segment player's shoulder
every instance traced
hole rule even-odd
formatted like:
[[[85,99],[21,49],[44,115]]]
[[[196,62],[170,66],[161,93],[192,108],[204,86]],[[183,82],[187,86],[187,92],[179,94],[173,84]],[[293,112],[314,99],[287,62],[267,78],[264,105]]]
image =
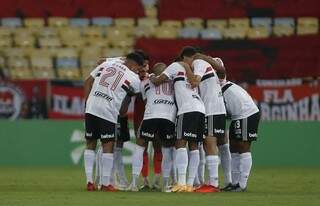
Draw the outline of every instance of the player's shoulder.
[[[202,65],[206,66],[210,66],[210,64],[206,61],[202,59],[195,59],[192,63],[193,66],[204,66]]]

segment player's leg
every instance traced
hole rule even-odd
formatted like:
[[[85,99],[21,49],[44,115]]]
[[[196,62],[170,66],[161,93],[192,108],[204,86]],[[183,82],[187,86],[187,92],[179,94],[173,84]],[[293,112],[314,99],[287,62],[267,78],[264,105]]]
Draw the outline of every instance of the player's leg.
[[[141,125],[141,126],[136,142],[136,147],[132,157],[132,181],[129,187],[130,191],[138,191],[138,182],[139,178],[143,165],[143,154],[145,150],[146,145],[148,142],[148,140],[154,138],[154,125],[152,120],[144,120]]]
[[[130,140],[130,135],[128,125],[128,117],[126,116],[124,117],[120,117],[119,120],[120,127],[118,131],[119,133],[119,135],[117,135],[117,140],[114,149],[114,163],[115,171],[119,178],[119,183],[118,187],[121,189],[123,189],[127,188],[128,184],[128,180],[127,180],[124,166],[122,153],[124,141],[125,142]]]
[[[89,114],[85,114],[85,128],[86,148],[84,152],[84,163],[86,178],[87,186],[87,190],[89,191],[93,191],[96,189],[94,184],[93,183],[93,170],[95,159],[95,151],[97,143],[97,136],[95,130],[95,121],[96,121],[94,116]]]
[[[185,191],[186,187],[186,177],[188,162],[188,157],[186,145],[187,145],[187,141],[184,137],[184,132],[186,128],[187,130],[187,125],[184,125],[187,121],[184,120],[184,115],[186,114],[182,114],[177,117],[176,131],[177,131],[176,137],[177,135],[177,139],[175,143],[176,151],[175,163],[177,168],[177,173],[178,177],[177,184],[172,188],[172,192],[176,192]]]
[[[218,175],[218,171],[219,161],[217,143],[217,137],[215,136],[214,125],[214,116],[211,115],[206,117],[206,121],[205,126],[206,126],[205,131],[206,138],[204,140],[204,148],[206,155],[206,163],[208,171],[209,180],[208,181],[208,185],[204,185],[195,191],[198,192],[217,192],[219,191],[218,186],[219,186]]]
[[[169,181],[171,173],[173,169],[173,156],[174,158],[173,152],[175,141],[175,124],[172,122],[168,120],[161,120],[160,125],[159,123],[158,131],[159,139],[161,140],[162,150],[162,158],[161,167],[163,182],[163,186],[162,191],[165,192],[171,192],[171,188],[169,185]]]
[[[113,151],[116,133],[116,124],[103,119],[99,119],[98,126],[99,130],[100,138],[102,146],[102,155],[101,160],[102,166],[101,164],[102,170],[102,183],[101,190],[104,191],[108,191],[112,192],[117,190],[111,184],[111,178],[114,159]]]
[[[247,118],[240,120],[240,127],[241,135],[236,136],[237,140],[237,150],[239,153],[240,165],[239,169],[240,171],[239,184],[232,191],[238,192],[241,191],[245,191],[247,187],[247,184],[249,176],[251,171],[252,165],[252,157],[250,147],[251,149],[251,143],[252,141],[256,141],[260,116],[259,113],[257,113],[252,115]]]
[[[197,175],[199,183],[198,186],[205,184],[205,159],[206,157],[205,152],[203,147],[203,143],[201,143],[203,142],[199,143],[199,147],[197,148],[199,148],[200,160],[198,170],[198,175]]]
[[[154,172],[154,177],[152,185],[152,189],[157,190],[161,189],[160,188],[160,184],[161,168],[162,158],[161,143],[160,139],[157,134],[153,142],[153,148],[154,154],[153,158]]]
[[[140,189],[141,190],[148,190],[150,189],[148,176],[149,172],[149,158],[148,149],[149,143],[146,143],[145,148],[143,155],[143,165],[142,169],[141,174],[143,178],[143,184]]]

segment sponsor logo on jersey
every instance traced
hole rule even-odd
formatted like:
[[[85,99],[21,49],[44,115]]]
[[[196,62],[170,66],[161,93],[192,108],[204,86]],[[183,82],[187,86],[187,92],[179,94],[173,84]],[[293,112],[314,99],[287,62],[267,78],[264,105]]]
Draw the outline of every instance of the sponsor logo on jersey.
[[[225,131],[222,129],[214,129],[214,132],[219,134],[223,134]]]
[[[110,102],[111,101],[114,99],[108,95],[104,93],[99,91],[95,91],[94,94],[94,96],[99,97],[101,97],[105,99]]]
[[[101,139],[108,139],[116,137],[115,136],[114,134],[104,134],[106,135],[101,134]]]
[[[189,132],[190,133],[184,132],[184,137],[190,137],[195,138],[198,136],[196,134]]]
[[[254,138],[258,137],[257,136],[257,133],[248,133],[249,137]]]
[[[154,99],[154,104],[161,104],[174,105],[174,102],[172,101],[161,99],[156,99],[155,101]]]
[[[141,135],[143,136],[151,138],[154,138],[154,134],[151,134],[147,132],[143,132],[142,130]]]

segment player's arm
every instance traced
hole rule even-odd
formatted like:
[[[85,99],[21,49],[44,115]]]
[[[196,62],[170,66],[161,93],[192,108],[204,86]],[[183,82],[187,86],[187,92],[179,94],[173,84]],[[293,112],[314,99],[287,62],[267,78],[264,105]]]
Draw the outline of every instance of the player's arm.
[[[93,83],[94,81],[94,79],[91,75],[85,80],[84,85],[84,94],[85,102],[86,102],[92,88]]]
[[[163,83],[167,81],[168,79],[169,81],[169,77],[165,74],[163,73],[157,76],[153,75],[150,75],[150,82],[151,82],[156,86],[158,86]]]
[[[185,68],[187,79],[188,77],[188,82],[190,83],[192,88],[198,87],[200,83],[201,79],[202,78],[198,75],[195,75],[193,72],[191,67],[187,64],[183,62],[179,62],[179,64],[183,66]]]
[[[198,54],[195,55],[194,59],[201,59],[209,63],[215,70],[217,74],[220,79],[224,79],[226,74],[226,70],[225,67],[211,57],[203,54],[198,53]]]
[[[128,109],[129,106],[131,101],[131,95],[129,95],[127,94],[124,99],[121,105],[119,112],[120,117],[126,116]]]

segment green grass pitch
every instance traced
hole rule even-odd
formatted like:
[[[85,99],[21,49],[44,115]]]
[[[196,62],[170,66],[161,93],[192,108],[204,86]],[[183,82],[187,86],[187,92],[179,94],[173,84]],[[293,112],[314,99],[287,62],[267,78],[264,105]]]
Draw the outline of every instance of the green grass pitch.
[[[254,168],[249,181],[248,191],[244,193],[223,193],[205,194],[189,193],[169,194],[157,192],[125,192],[109,193],[97,191],[98,192],[86,192],[83,169],[79,167],[72,168],[68,167],[52,168],[45,168],[41,167],[33,168],[16,168],[0,167],[0,206],[58,206],[62,205],[87,206],[130,206],[134,205],[145,206],[201,206],[208,205],[213,206],[217,205],[230,206],[270,206],[277,205],[282,206],[286,205],[293,206],[320,206],[320,168]]]

